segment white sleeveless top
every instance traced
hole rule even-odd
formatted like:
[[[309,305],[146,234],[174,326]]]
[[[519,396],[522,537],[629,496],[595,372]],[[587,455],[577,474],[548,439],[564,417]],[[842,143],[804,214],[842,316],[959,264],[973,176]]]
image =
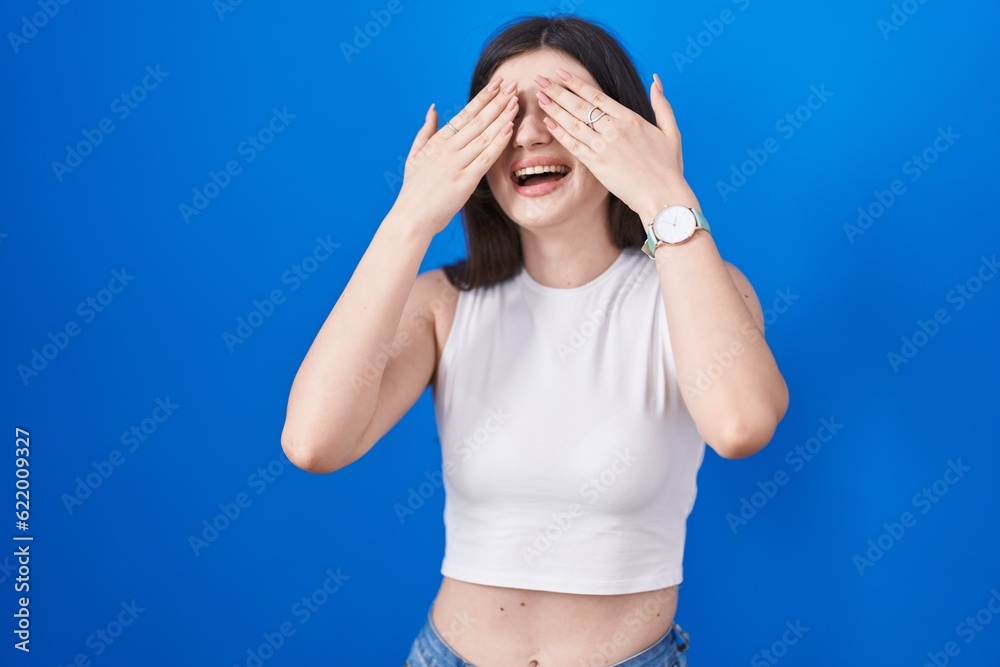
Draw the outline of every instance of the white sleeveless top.
[[[681,583],[686,521],[696,497],[696,477],[706,446],[683,402],[677,379],[656,264],[637,248],[626,248],[604,273],[577,288],[554,288],[539,284],[524,271],[500,284],[459,292],[454,321],[441,356],[434,402],[441,443],[445,498],[445,553],[440,572],[450,578],[489,585],[581,594],[620,594],[653,590]]]

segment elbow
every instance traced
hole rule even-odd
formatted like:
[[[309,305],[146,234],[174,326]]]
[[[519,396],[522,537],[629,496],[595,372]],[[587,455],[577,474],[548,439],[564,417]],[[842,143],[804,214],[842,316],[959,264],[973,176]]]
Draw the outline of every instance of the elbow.
[[[751,456],[762,450],[772,439],[780,422],[787,410],[789,399],[787,386],[782,378],[780,390],[774,402],[761,404],[752,409],[731,410],[732,417],[724,421],[717,433],[713,434],[714,440],[706,440],[721,457],[728,459],[739,459]]]
[[[343,466],[331,461],[329,456],[323,456],[324,448],[308,441],[304,441],[292,437],[283,431],[280,442],[284,453],[291,463],[301,470],[315,474],[327,474],[337,470]]]
[[[706,441],[723,459],[739,459],[749,457],[763,449],[772,439],[777,427],[777,420],[764,418],[750,419],[740,417],[732,419]]]

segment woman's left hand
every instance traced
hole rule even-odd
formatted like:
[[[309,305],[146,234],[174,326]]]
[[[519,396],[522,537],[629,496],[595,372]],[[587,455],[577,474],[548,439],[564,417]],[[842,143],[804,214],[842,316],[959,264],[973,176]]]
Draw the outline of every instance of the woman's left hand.
[[[630,109],[620,104],[594,86],[565,70],[556,69],[557,78],[537,77],[539,106],[547,115],[545,123],[555,138],[594,174],[605,187],[639,215],[647,224],[658,211],[669,203],[685,203],[676,199],[693,196],[684,178],[680,135],[671,106],[663,94],[662,85],[657,75],[650,91],[650,97],[656,120],[655,126]],[[589,126],[587,122],[594,107],[593,117],[599,119]]]

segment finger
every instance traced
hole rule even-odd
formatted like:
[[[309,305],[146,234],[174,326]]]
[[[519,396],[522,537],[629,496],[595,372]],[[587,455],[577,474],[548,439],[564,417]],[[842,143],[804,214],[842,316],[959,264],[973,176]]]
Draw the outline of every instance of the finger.
[[[461,163],[465,167],[472,165],[493,147],[497,139],[503,132],[505,127],[510,126],[518,111],[518,100],[516,96],[511,98],[501,114],[488,125],[467,145],[460,152]],[[486,168],[487,170],[499,154],[490,153],[491,158]],[[505,146],[509,138],[509,133],[503,135],[503,142]]]
[[[504,151],[512,135],[513,121],[508,119],[504,123],[502,118],[490,126],[489,134],[485,135],[492,139],[485,149],[478,154],[466,168],[474,176],[476,181],[482,179]],[[496,133],[491,132],[494,127],[498,127]]]
[[[500,94],[501,85],[503,80],[501,76],[497,76],[473,97],[458,114],[451,118],[449,122],[453,125],[455,129],[460,130],[482,111],[492,100]],[[437,137],[449,138],[457,133],[446,125],[438,131]]]
[[[548,116],[544,116],[543,120],[552,135],[572,154],[578,159],[586,164],[594,157],[595,153],[593,149],[586,145],[569,132],[561,125]],[[548,106],[555,106],[551,104]]]
[[[657,74],[654,73],[654,82],[651,87],[650,96],[651,103],[654,110],[657,127],[662,131],[668,134],[673,135],[679,134],[677,127],[675,118],[672,107],[663,92],[662,83]]]
[[[437,113],[433,102],[425,114],[425,120],[423,125],[415,137],[407,157],[407,161],[411,160],[413,156],[419,152],[430,138],[437,130]]]
[[[511,100],[516,99],[517,91],[517,81],[512,81],[503,91],[492,99],[474,116],[463,125],[458,127],[458,131],[450,141],[462,150],[477,140],[490,125],[510,108]]]
[[[558,78],[552,79],[556,89],[555,93],[549,95],[561,103],[562,101],[559,97],[565,91],[570,92],[582,101],[583,105],[581,118],[585,120],[590,109],[595,106],[606,112],[614,118],[624,118],[632,111],[621,104],[596,87],[577,76],[560,68],[556,68]],[[571,111],[577,110],[564,104],[563,107]]]
[[[571,113],[549,97],[546,91],[538,91],[537,96],[541,109],[559,126],[555,129],[568,136],[566,140],[561,139],[553,132],[557,139],[577,156],[582,158],[584,154],[591,156],[600,139],[600,134],[588,126],[575,115]],[[566,142],[570,139],[580,146],[575,150]],[[548,128],[553,129],[547,122]]]
[[[681,147],[681,138],[672,106],[665,97],[662,82],[658,75],[654,73],[654,82],[651,93],[651,100],[654,110],[657,126],[662,132],[676,141],[677,155],[680,169],[683,173],[683,157]]]
[[[534,80],[539,86],[542,93],[583,124],[583,128],[578,131],[568,119],[556,118],[560,123],[580,140],[589,144],[587,132],[593,133],[597,131],[585,124],[591,117],[592,112],[594,118],[600,117],[608,111],[602,107],[589,103],[570,90],[561,86],[545,77],[540,75]],[[539,95],[540,102],[544,99]]]

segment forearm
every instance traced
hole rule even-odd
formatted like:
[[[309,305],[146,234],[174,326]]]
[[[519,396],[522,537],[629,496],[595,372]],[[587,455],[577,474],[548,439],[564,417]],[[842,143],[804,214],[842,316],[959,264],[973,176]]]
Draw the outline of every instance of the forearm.
[[[710,233],[699,231],[689,241],[675,246],[664,244],[657,249],[655,260],[660,281],[678,379],[688,409],[706,441],[718,449],[740,456],[751,454],[766,445],[787,406],[788,392],[773,355],[745,301],[734,283]],[[685,182],[664,191],[662,204],[675,203],[700,210],[699,203]],[[650,223],[654,214],[644,210],[642,216],[644,224]]]
[[[404,308],[433,234],[418,232],[407,213],[393,209],[383,220],[343,291],[316,336],[296,374],[291,387],[282,439],[283,446],[304,451],[318,446],[350,448],[362,435],[374,412],[386,363],[380,363],[380,354],[391,349]],[[347,451],[338,453],[326,452],[325,456],[334,457]]]

